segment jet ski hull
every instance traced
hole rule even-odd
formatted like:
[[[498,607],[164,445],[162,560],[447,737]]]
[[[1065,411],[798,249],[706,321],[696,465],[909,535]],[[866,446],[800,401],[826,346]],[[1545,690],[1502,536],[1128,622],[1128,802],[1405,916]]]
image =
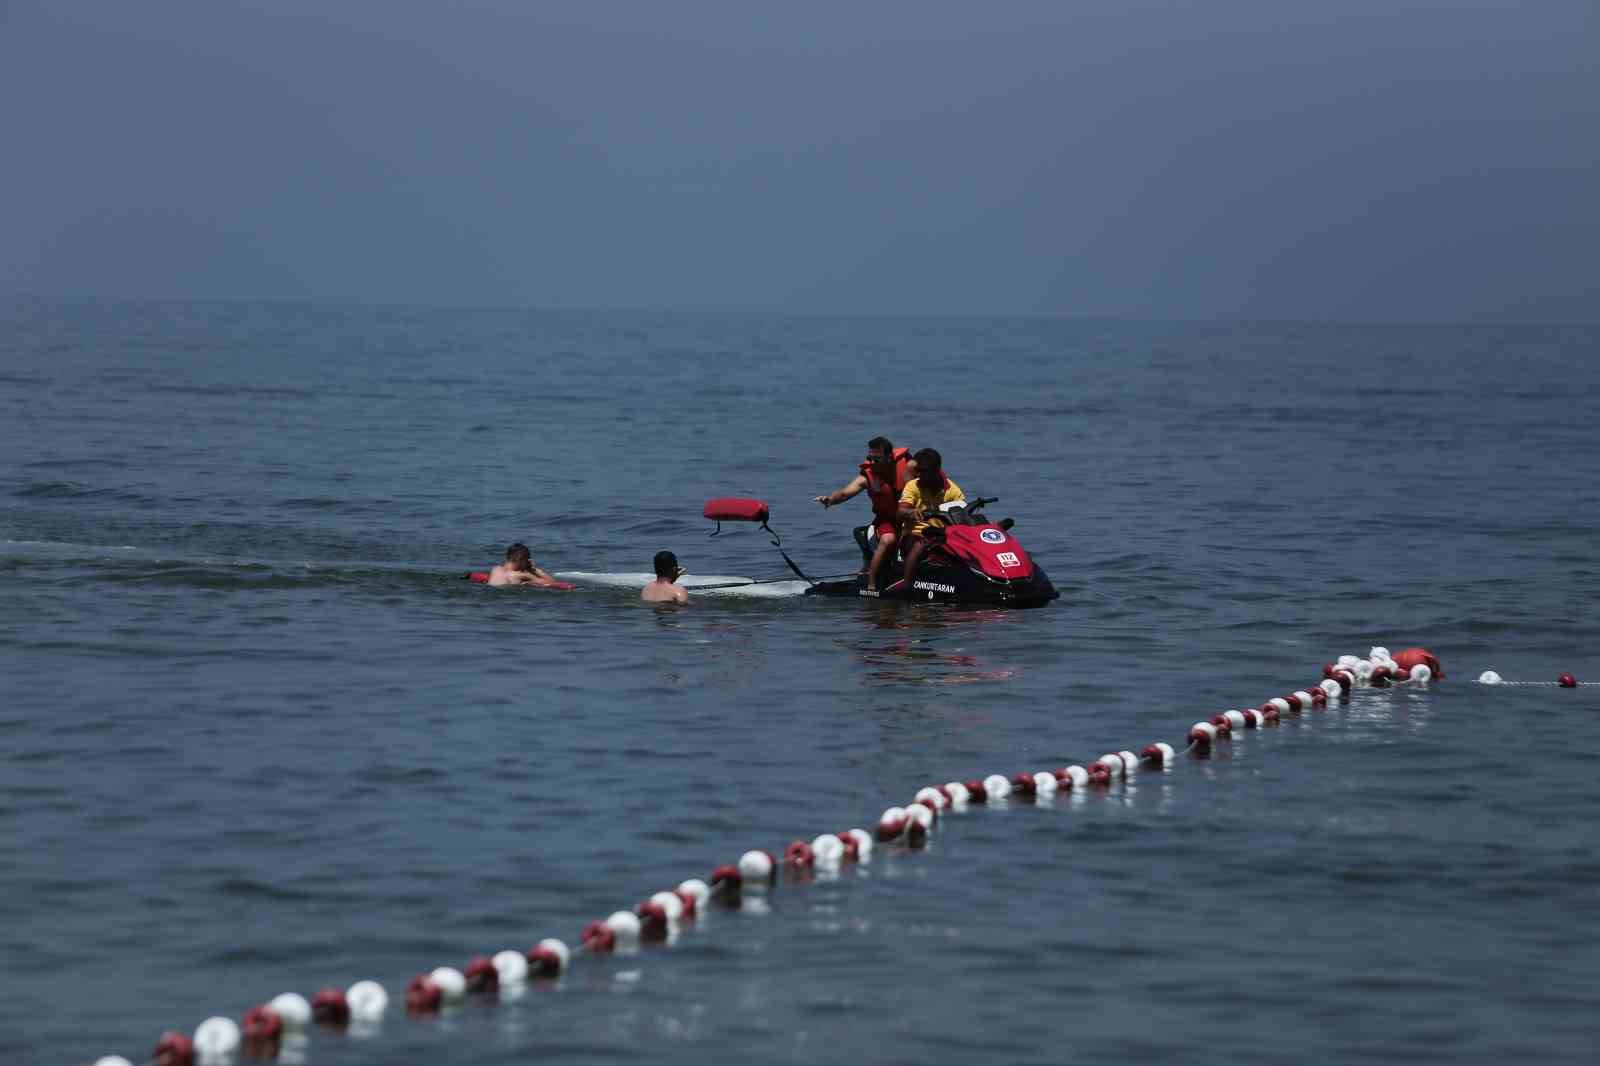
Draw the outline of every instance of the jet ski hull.
[[[1060,596],[1043,570],[1035,566],[1029,577],[1013,580],[995,579],[960,566],[923,564],[909,588],[903,581],[897,581],[878,591],[874,598],[924,603],[941,603],[1018,608],[1043,607]],[[858,575],[855,579],[821,582],[807,589],[807,595],[835,598],[873,598],[865,591],[866,575]]]

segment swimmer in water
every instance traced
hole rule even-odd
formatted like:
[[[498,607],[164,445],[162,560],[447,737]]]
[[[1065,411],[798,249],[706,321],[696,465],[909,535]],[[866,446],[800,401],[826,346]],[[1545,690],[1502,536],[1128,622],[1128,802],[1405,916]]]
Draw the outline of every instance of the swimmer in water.
[[[654,556],[654,567],[656,578],[641,591],[641,599],[646,602],[686,604],[689,599],[687,591],[674,583],[685,572],[678,564],[675,554],[670,551],[661,551]]]
[[[550,587],[564,587],[532,561],[527,546],[519,542],[511,545],[506,550],[504,563],[497,565],[491,570],[487,583],[491,586],[532,585]]]

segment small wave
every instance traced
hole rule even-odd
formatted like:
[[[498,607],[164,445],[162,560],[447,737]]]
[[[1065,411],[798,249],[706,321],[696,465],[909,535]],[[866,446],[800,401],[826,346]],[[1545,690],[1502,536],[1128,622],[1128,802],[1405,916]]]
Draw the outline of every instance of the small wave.
[[[151,392],[204,396],[241,396],[310,399],[319,396],[318,391],[302,388],[242,385],[236,384],[214,385],[157,384],[149,387]]]
[[[305,510],[333,510],[348,507],[351,501],[347,498],[337,497],[301,497],[282,500],[280,505],[290,509]]]
[[[105,489],[98,489],[72,481],[29,481],[12,491],[12,496],[19,498],[75,498],[92,496],[103,493]]]
[[[306,901],[321,898],[319,894],[284,887],[248,878],[238,877],[229,877],[220,881],[213,886],[214,891],[226,896],[291,901]]]
[[[73,481],[57,480],[35,480],[23,482],[10,493],[14,498],[41,500],[105,500],[137,507],[152,507],[160,502],[153,498],[123,487],[92,486]],[[103,470],[106,464],[99,464]]]

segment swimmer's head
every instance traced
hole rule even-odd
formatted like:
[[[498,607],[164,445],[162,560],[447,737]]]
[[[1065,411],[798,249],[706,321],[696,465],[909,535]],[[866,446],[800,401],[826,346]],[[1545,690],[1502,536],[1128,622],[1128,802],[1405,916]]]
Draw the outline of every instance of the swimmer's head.
[[[505,561],[515,569],[527,569],[531,565],[530,552],[527,546],[519,542],[511,544],[505,551]]]
[[[674,552],[664,550],[657,553],[654,557],[654,570],[658,579],[670,581],[674,580],[683,572],[679,566]]]

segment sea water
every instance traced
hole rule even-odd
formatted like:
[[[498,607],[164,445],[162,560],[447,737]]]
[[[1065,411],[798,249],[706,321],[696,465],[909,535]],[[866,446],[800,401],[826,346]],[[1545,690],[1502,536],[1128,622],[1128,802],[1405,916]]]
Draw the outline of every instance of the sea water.
[[[316,1032],[292,1056],[312,1063],[837,1061],[1590,1062],[1600,1035],[1600,689],[1473,684],[1490,667],[1512,680],[1599,679],[1600,495],[1596,477],[1600,328],[1572,326],[1221,324],[155,304],[9,307],[0,330],[0,1055],[10,1062],[81,1063],[112,1052],[143,1062],[157,1036],[291,992],[376,979],[396,1000],[376,1031]],[[1314,684],[1324,661],[1376,645],[1430,647],[1448,675],[1426,688],[1372,689],[1108,789],[948,815],[923,850],[880,846],[870,863],[779,885],[755,905],[706,913],[669,947],[576,960],[564,979],[422,1020],[398,1002],[413,975],[554,935],[576,946],[581,926],[756,849],[863,825],[928,783],[1046,769],[1161,740],[1180,746],[1193,721]],[[812,497],[844,485],[874,435],[938,450],[967,493],[989,496],[1063,594],[1047,609],[1017,612],[806,598],[764,532],[700,518],[709,496],[765,498],[784,549],[812,576],[853,573],[864,498],[824,511]],[[698,576],[780,579],[761,596],[695,594],[685,609],[640,605],[636,589],[661,548]],[[520,539],[548,571],[597,577],[572,593],[486,588],[460,580]]]

